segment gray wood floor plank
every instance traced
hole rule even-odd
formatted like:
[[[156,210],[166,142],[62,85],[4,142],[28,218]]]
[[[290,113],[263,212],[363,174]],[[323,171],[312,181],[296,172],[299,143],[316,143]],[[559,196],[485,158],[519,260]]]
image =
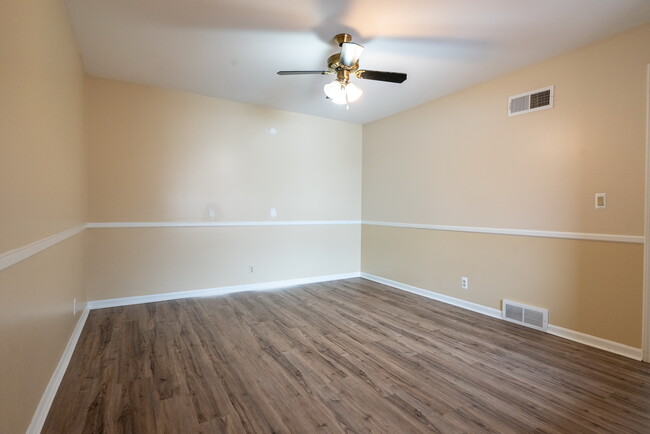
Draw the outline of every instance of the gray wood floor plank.
[[[425,433],[488,432],[501,433],[650,432],[650,369],[649,365],[518,326],[358,278],[293,287],[278,291],[241,293],[218,297],[187,299],[91,311],[42,433],[337,433],[346,432]]]

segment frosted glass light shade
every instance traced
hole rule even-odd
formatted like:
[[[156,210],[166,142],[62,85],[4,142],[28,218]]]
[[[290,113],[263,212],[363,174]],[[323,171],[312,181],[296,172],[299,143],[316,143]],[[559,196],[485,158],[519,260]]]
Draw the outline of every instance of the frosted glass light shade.
[[[331,99],[335,104],[346,104],[347,100],[346,99],[346,95],[345,86],[341,83],[336,80],[330,83],[329,83],[324,86],[324,91],[327,97]]]
[[[362,90],[352,83],[345,85],[336,80],[330,83],[329,83],[324,86],[324,91],[327,97],[331,99],[336,104],[345,104],[356,101],[362,95]]]
[[[350,102],[354,102],[354,101],[358,100],[362,93],[362,90],[352,83],[348,83],[345,88],[345,90],[347,97],[347,101]]]

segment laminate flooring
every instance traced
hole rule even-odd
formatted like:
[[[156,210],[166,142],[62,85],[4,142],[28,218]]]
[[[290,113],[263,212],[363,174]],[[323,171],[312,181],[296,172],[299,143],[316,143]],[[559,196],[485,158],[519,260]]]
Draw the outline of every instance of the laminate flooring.
[[[417,433],[421,432],[568,433],[599,432],[624,433],[650,433],[650,365],[411,294],[358,278],[263,292],[246,292],[217,297],[184,299],[91,311],[42,432],[49,433],[338,433],[342,432]]]

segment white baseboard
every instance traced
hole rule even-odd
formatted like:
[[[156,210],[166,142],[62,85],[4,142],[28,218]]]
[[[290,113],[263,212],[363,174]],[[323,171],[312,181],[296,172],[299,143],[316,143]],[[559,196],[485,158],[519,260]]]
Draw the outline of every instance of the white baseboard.
[[[66,371],[87,318],[90,310],[87,304],[79,318],[56,368],[43,394],[29,426],[26,432],[28,434],[36,434],[40,433],[49,412],[50,408],[58,390],[60,384]]]
[[[402,290],[446,303],[495,318],[501,319],[501,311],[496,309],[491,308],[434,292],[362,272],[360,277]],[[642,349],[632,347],[619,343],[583,333],[548,324],[548,333],[560,337],[601,349],[636,360],[642,360]]]
[[[642,349],[636,348],[612,341],[579,332],[549,324],[548,327],[548,333],[557,336],[594,347],[620,355],[637,360],[642,360]]]
[[[501,318],[501,311],[496,309],[448,296],[395,281],[366,273],[361,273],[361,277],[379,283],[412,293],[443,302],[452,305],[495,318]]]
[[[185,291],[119,298],[89,301],[88,305],[90,309],[96,309],[171,300],[195,297],[202,297],[215,296],[248,291],[265,291],[306,284],[360,277],[362,273],[356,272],[342,274],[326,275],[304,278],[248,284]]]

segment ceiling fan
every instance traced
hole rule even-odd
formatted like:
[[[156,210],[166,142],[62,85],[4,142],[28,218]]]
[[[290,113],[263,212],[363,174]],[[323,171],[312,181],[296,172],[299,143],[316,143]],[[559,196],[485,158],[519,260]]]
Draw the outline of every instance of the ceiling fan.
[[[361,96],[362,92],[354,83],[350,82],[351,75],[359,79],[364,79],[396,83],[403,83],[406,79],[408,74],[393,72],[375,71],[359,69],[359,60],[364,48],[363,46],[353,42],[351,35],[343,33],[335,36],[334,41],[341,47],[341,51],[329,57],[327,62],[328,66],[328,70],[318,71],[278,71],[277,75],[303,75],[307,74],[336,75],[336,79],[332,82],[325,85],[324,90],[326,97],[336,104],[347,104],[355,101]]]

